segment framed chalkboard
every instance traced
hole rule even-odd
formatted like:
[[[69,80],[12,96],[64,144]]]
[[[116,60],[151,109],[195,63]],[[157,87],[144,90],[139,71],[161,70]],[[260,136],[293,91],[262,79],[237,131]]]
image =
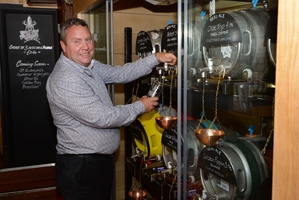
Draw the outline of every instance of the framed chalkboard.
[[[1,50],[1,106],[2,128],[3,141],[4,163],[5,167],[14,167],[50,163],[55,162],[56,129],[53,122],[47,100],[45,87],[47,79],[51,72],[59,55],[58,28],[57,11],[48,9],[36,9],[17,7],[10,8],[0,6]]]

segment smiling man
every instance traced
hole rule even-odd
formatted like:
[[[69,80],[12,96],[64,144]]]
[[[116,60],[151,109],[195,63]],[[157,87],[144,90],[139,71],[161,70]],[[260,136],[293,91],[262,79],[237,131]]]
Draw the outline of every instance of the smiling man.
[[[73,18],[67,20],[61,24],[60,35],[60,43],[63,51],[52,72],[47,81],[46,89],[49,103],[54,122],[57,128],[57,143],[56,148],[57,152],[56,163],[56,177],[57,187],[63,196],[65,200],[95,200],[99,199],[104,200],[110,200],[111,189],[115,166],[111,155],[117,150],[120,140],[120,134],[119,127],[128,125],[134,121],[136,117],[145,112],[150,112],[154,107],[158,105],[158,97],[143,97],[131,104],[114,106],[107,91],[106,84],[125,83],[132,81],[151,72],[153,68],[161,62],[166,62],[171,65],[175,64],[177,60],[176,56],[170,53],[157,53],[132,63],[128,63],[123,66],[113,66],[104,64],[93,59],[94,50],[94,46],[89,28],[85,21],[77,18]]]

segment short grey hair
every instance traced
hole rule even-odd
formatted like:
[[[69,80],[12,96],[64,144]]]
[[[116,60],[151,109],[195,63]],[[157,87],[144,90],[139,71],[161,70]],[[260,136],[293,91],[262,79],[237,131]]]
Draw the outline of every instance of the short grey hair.
[[[64,42],[66,43],[66,37],[65,33],[67,29],[75,25],[76,26],[80,26],[78,25],[89,28],[88,25],[85,20],[77,18],[69,18],[60,25],[60,39]]]

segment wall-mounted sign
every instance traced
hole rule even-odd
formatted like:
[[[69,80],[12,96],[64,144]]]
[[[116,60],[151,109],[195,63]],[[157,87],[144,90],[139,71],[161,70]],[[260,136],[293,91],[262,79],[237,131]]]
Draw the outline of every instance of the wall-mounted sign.
[[[163,33],[161,45],[162,52],[164,50],[168,52],[172,52],[177,50],[178,40],[178,29],[176,24],[169,24],[165,29]]]
[[[1,78],[2,76],[1,85],[2,109],[1,109],[4,140],[4,147],[5,163],[6,167],[50,163],[55,161],[56,130],[53,124],[51,115],[46,96],[46,92],[45,88],[47,79],[51,72],[59,55],[58,38],[58,29],[57,10],[33,9],[29,9],[20,7],[14,8],[0,8],[1,18]]]
[[[141,31],[137,34],[136,43],[136,51],[137,55],[139,53],[145,53],[152,52],[153,50],[152,42],[151,41],[150,37],[147,32],[143,31]]]

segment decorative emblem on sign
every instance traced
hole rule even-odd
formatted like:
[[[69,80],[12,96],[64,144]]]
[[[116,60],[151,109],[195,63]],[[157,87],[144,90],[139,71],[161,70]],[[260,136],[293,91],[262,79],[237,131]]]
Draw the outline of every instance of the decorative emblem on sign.
[[[27,20],[23,21],[24,26],[25,24],[25,29],[24,31],[20,31],[20,39],[23,40],[23,39],[25,40],[24,43],[28,42],[33,40],[39,43],[40,43],[39,34],[39,29],[36,29],[35,31],[34,27],[37,23],[29,16],[28,15]]]

